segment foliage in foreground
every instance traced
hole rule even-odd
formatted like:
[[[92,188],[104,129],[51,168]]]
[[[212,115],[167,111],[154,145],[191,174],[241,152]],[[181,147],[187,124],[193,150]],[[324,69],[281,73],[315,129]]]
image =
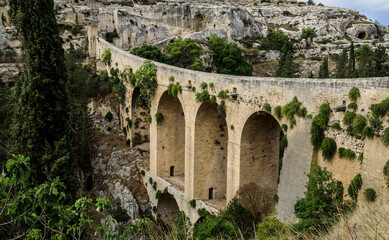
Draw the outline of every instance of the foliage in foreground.
[[[43,183],[37,186],[32,187],[27,183],[31,173],[30,159],[20,155],[18,156],[13,155],[13,158],[7,161],[6,170],[0,177],[0,194],[2,201],[0,201],[0,238],[5,239],[19,238],[32,239],[83,239],[85,236],[85,229],[93,227],[93,222],[88,215],[89,211],[94,207],[100,212],[111,209],[111,205],[109,201],[102,199],[97,199],[94,205],[92,199],[80,198],[70,205],[68,197],[64,191],[65,187],[63,183],[60,182],[58,176],[54,179],[49,178]],[[134,233],[133,227],[127,227],[121,236],[110,230],[110,223],[117,223],[114,219],[97,228],[95,234],[106,239],[126,239]]]
[[[331,173],[325,168],[318,166],[314,166],[310,174],[308,174],[309,179],[306,187],[307,189],[304,198],[298,200],[295,206],[295,215],[301,220],[294,226],[297,230],[302,232],[306,231],[314,233],[325,231],[339,220],[340,215],[350,208],[349,203],[343,201],[344,188],[341,182],[334,179]]]

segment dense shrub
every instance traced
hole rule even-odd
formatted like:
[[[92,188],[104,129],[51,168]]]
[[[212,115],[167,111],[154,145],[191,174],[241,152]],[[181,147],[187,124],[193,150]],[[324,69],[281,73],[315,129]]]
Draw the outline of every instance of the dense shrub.
[[[265,103],[263,106],[263,110],[266,112],[271,113],[271,107],[269,103]]]
[[[159,189],[156,193],[155,197],[157,200],[161,200],[162,196],[162,193]]]
[[[111,66],[112,58],[111,60],[112,55],[110,49],[105,49],[102,55],[102,61],[105,65],[110,66]]]
[[[389,146],[389,127],[385,129],[382,136],[382,141],[385,147]]]
[[[290,127],[292,130],[296,122],[295,115],[300,115],[299,112],[301,109],[302,103],[296,98],[298,97],[294,97],[291,102],[285,105],[281,108],[281,116],[285,116],[290,123]],[[276,117],[278,114],[279,109],[275,110],[276,112],[277,110]],[[305,113],[306,115],[306,110]],[[303,112],[302,114],[304,114]]]
[[[218,93],[217,97],[223,100],[227,99],[228,95],[226,95],[230,92],[227,90],[222,90]]]
[[[340,148],[338,149],[339,157],[342,158],[355,159],[356,157],[356,155],[354,151],[350,149]]]
[[[322,155],[324,160],[328,160],[332,159],[335,154],[337,150],[337,146],[335,140],[331,138],[324,138],[322,142],[321,147]]]
[[[155,114],[155,118],[157,125],[163,120],[163,114],[158,112]]]
[[[248,63],[245,57],[242,53],[241,50],[236,43],[229,43],[224,39],[219,37],[215,34],[210,36],[208,41],[210,48],[214,53],[213,57],[218,73],[236,75],[247,76],[251,76],[253,68],[251,64]]]
[[[353,200],[357,200],[358,194],[362,186],[362,178],[361,174],[357,174],[353,179],[350,184],[348,188],[348,193]]]
[[[364,194],[365,200],[369,202],[374,202],[376,200],[377,196],[377,194],[375,190],[371,188],[367,188],[366,190],[365,188]]]
[[[247,209],[240,205],[237,199],[232,199],[228,204],[226,208],[225,213],[238,227],[241,231],[243,233],[247,232],[249,230],[253,227],[254,219],[253,215],[251,214],[250,210]]]
[[[210,96],[208,92],[209,91],[203,90],[202,92],[196,93],[196,101],[199,102],[203,103],[204,102],[210,102]]]
[[[343,202],[343,194],[344,190],[341,182],[334,179],[331,172],[326,169],[319,166],[313,166],[311,173],[307,175],[309,179],[306,186],[306,190],[304,198],[298,200],[294,207],[296,216],[300,219],[299,223],[295,227],[301,231],[312,231],[312,232],[324,230],[337,222],[339,218],[339,215],[347,208]]]
[[[304,39],[312,38],[315,37],[315,32],[312,28],[308,27],[307,28],[303,28],[302,31],[302,36],[300,36]]]
[[[364,116],[360,115],[357,115],[353,120],[352,124],[351,125],[354,134],[362,134],[362,132],[366,126],[367,124],[367,120]]]
[[[278,120],[281,120],[282,118],[282,106],[276,106],[274,109],[274,114]]]
[[[177,97],[179,93],[180,95],[182,92],[182,87],[178,81],[176,84],[169,84],[168,89],[168,95],[172,96],[173,97]]]
[[[344,116],[343,119],[343,124],[346,126],[351,126],[351,123],[352,125],[354,118],[358,115],[354,112],[347,111]]]
[[[218,216],[206,215],[203,221],[196,224],[195,225],[193,232],[194,239],[202,240],[211,239],[237,239],[241,237],[239,231],[235,225],[228,221],[228,219],[222,216]]]
[[[217,111],[219,116],[223,118],[226,118],[226,108],[225,101],[221,101],[221,102],[217,107]]]
[[[266,50],[274,50],[283,51],[286,45],[287,50],[288,49],[292,49],[292,44],[289,39],[290,38],[281,31],[278,31],[270,30],[266,38],[264,38],[260,40],[261,44],[261,49]]]
[[[374,104],[372,107],[372,113],[375,118],[376,116],[376,118],[385,116],[389,111],[389,99],[386,99],[384,100],[378,104]]]
[[[208,88],[208,84],[206,82],[202,82],[200,85],[200,87],[202,90],[206,90]]]
[[[275,213],[264,218],[257,226],[256,239],[260,240],[279,239],[283,239],[288,232],[288,226],[276,218]]]
[[[136,80],[135,87],[139,87],[140,93],[137,100],[140,106],[145,109],[150,107],[151,105],[151,97],[155,92],[157,88],[158,82],[157,84],[156,74],[157,70],[156,65],[152,63],[153,62],[147,60],[143,64],[136,72],[135,75]]]
[[[341,130],[342,129],[340,125],[340,123],[336,122],[337,123],[333,123],[331,126],[331,128],[335,129],[336,130]]]
[[[356,103],[353,102],[351,103],[346,107],[349,109],[353,109],[351,110],[356,111],[358,107]]]
[[[150,125],[152,121],[152,116],[149,114],[147,117],[147,121]]]
[[[194,39],[187,38],[183,40],[180,36],[168,44],[165,48],[168,53],[171,60],[171,63],[177,66],[187,68],[192,68],[192,66],[195,62],[195,60],[199,58],[203,52],[202,47],[197,44]]]
[[[330,107],[329,103],[325,103],[320,106],[319,114],[317,115],[313,118],[310,131],[311,135],[311,142],[314,148],[314,149],[318,149],[322,146],[322,142],[325,136],[324,131],[327,127],[329,121],[329,117],[332,111]]]
[[[360,96],[361,96],[360,93],[359,89],[355,87],[353,87],[349,92],[349,94],[348,95],[350,100],[355,103]]]
[[[196,208],[196,199],[193,199],[189,201],[189,205],[193,208]]]
[[[144,44],[146,45],[132,49],[131,53],[138,56],[151,60],[163,63],[170,63],[170,60],[168,56],[164,54],[156,47],[151,45],[148,45]]]

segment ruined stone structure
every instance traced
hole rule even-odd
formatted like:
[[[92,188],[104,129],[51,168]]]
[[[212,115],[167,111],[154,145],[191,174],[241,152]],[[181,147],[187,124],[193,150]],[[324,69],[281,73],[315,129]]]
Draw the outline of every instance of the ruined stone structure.
[[[378,138],[371,140],[364,140],[362,144],[356,144],[357,139],[353,137],[340,139],[339,146],[356,146],[356,153],[364,152],[364,164],[360,167],[356,161],[348,165],[355,165],[354,170],[350,169],[351,174],[347,174],[349,169],[336,169],[336,164],[345,164],[336,158],[332,163],[323,163],[320,152],[311,150],[310,132],[311,119],[298,118],[296,127],[287,131],[288,143],[278,185],[279,138],[281,124],[288,123],[285,119],[278,120],[272,114],[261,111],[261,106],[268,102],[272,107],[287,104],[296,96],[308,110],[308,114],[317,115],[320,104],[328,101],[332,107],[345,106],[349,103],[348,92],[353,87],[358,87],[361,92],[358,113],[365,114],[373,103],[377,103],[388,97],[389,89],[389,78],[353,79],[286,79],[231,76],[192,71],[155,62],[157,69],[158,88],[151,105],[150,113],[153,118],[158,111],[165,117],[157,126],[155,119],[150,125],[150,171],[146,173],[144,180],[146,184],[151,178],[156,184],[156,189],[163,192],[167,186],[170,194],[174,196],[179,210],[186,212],[193,222],[198,218],[197,209],[204,207],[213,212],[223,209],[243,184],[254,182],[269,190],[269,194],[277,194],[279,198],[277,209],[279,217],[288,220],[293,218],[293,207],[297,199],[303,196],[307,179],[305,174],[310,172],[311,162],[316,161],[331,166],[346,188],[353,176],[353,171],[362,172],[364,180],[364,187],[374,187],[382,198],[389,197],[389,192],[384,186],[382,170],[389,152],[389,148],[385,148]],[[110,44],[101,38],[90,35],[90,55],[99,58],[105,49],[111,49],[113,66],[117,65],[120,70],[130,67],[136,70],[144,63],[145,59],[130,54]],[[214,83],[214,89],[210,89],[210,94],[215,95],[222,90],[229,90],[232,94],[226,101],[227,119],[218,116],[216,104],[196,102],[192,86],[199,88],[201,82]],[[176,99],[166,94],[171,76],[184,87],[182,92]],[[155,198],[155,191],[150,183],[147,186],[153,206],[164,203]],[[128,84],[126,107],[131,108],[134,89]],[[341,120],[345,113],[336,111],[331,119]],[[189,203],[193,199],[197,199],[196,208],[191,207]],[[127,116],[126,111],[122,111],[122,122]],[[177,211],[176,205],[171,211]],[[130,110],[128,117],[132,118]]]

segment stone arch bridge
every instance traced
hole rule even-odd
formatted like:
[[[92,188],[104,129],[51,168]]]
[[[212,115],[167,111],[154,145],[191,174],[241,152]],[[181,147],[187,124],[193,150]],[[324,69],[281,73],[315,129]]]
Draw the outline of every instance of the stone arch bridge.
[[[149,112],[140,109],[136,103],[137,90],[128,85],[125,104],[121,111],[122,124],[128,116],[133,122],[128,138],[135,139],[140,142],[150,140],[150,170],[145,172],[144,181],[148,189],[151,203],[155,206],[158,214],[164,215],[163,209],[169,208],[171,212],[184,211],[194,223],[199,217],[197,210],[203,208],[216,213],[223,208],[233,198],[240,187],[247,183],[256,183],[267,190],[269,195],[278,195],[277,213],[279,217],[288,220],[293,218],[294,205],[298,198],[303,197],[307,180],[305,173],[309,173],[311,164],[320,154],[312,148],[310,141],[310,131],[311,119],[297,117],[295,127],[287,131],[288,146],[285,151],[282,168],[279,174],[279,142],[282,123],[289,124],[285,118],[279,120],[269,113],[263,112],[262,107],[266,103],[273,107],[287,104],[296,96],[307,110],[308,114],[316,115],[321,104],[329,102],[332,108],[343,109],[349,104],[348,93],[352,87],[359,87],[362,97],[358,100],[359,112],[368,111],[373,103],[377,103],[388,97],[389,78],[351,79],[288,79],[232,76],[193,71],[155,62],[157,69],[158,88],[153,98]],[[89,52],[92,57],[101,58],[104,49],[110,49],[112,56],[112,66],[117,66],[121,71],[130,66],[135,72],[146,60],[116,47],[95,35],[89,34]],[[208,88],[211,95],[215,95],[222,90],[227,90],[231,93],[225,103],[227,115],[225,119],[218,116],[217,107],[221,100],[214,103],[200,103],[195,100],[195,92],[190,88],[195,87],[199,90],[202,82],[215,84],[213,89]],[[182,93],[176,98],[169,96],[167,92],[171,75],[182,87]],[[173,199],[163,196],[156,200],[156,189],[163,192],[166,187]],[[158,126],[154,118],[157,112],[163,113],[164,118]],[[152,124],[142,124],[149,113],[153,118]],[[196,199],[196,207],[190,205],[191,199]],[[340,117],[343,112],[334,111],[334,115]],[[364,159],[376,157],[367,154]]]

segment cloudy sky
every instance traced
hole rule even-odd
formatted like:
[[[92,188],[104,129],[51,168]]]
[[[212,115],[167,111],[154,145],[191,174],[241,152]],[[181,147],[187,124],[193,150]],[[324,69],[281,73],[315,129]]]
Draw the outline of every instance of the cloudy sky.
[[[384,25],[389,25],[389,0],[314,0],[315,3],[322,3],[327,6],[334,6],[341,7],[358,10],[361,14],[365,15],[374,21],[377,20]]]

